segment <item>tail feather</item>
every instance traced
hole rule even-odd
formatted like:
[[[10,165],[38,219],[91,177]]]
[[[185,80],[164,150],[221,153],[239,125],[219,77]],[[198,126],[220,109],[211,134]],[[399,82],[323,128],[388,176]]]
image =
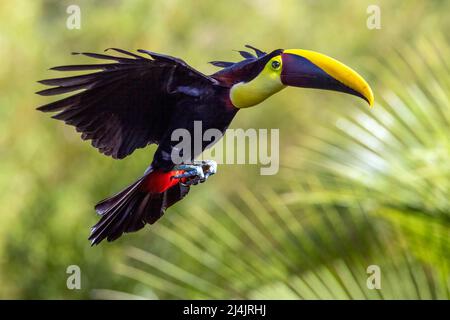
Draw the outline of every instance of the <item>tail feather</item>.
[[[139,185],[145,177],[146,176],[144,176],[134,183],[130,185],[118,193],[114,195],[103,200],[96,204],[95,209],[98,214],[101,215],[106,214],[104,213],[110,209],[111,209],[111,205],[115,203],[118,203],[121,199],[126,198],[126,196],[136,188],[140,186]]]
[[[161,183],[161,171],[155,176],[156,171],[149,171],[141,178],[115,195],[101,201],[95,206],[96,211],[102,217],[99,221],[92,229],[89,239],[93,245],[99,244],[103,240],[113,241],[120,237],[123,233],[134,232],[143,228],[147,223],[153,224],[164,214],[165,210],[183,198],[189,192],[189,187],[183,185],[179,183],[166,185],[166,189],[153,185],[156,183]],[[155,192],[152,190],[158,190],[162,192]]]

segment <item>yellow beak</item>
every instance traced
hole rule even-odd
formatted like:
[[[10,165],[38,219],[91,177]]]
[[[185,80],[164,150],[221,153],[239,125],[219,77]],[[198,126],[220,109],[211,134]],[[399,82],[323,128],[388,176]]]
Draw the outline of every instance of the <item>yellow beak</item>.
[[[372,108],[374,101],[374,96],[372,90],[366,81],[356,71],[336,60],[323,54],[313,51],[297,49],[289,49],[282,52],[282,65],[281,80],[283,84],[291,86],[313,88],[337,91],[352,94],[364,98]]]

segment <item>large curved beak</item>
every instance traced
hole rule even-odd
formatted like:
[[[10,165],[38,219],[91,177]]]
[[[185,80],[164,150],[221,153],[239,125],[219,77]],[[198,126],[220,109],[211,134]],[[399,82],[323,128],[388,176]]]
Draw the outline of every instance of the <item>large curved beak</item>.
[[[340,62],[330,57],[313,51],[296,49],[283,50],[282,58],[281,82],[285,85],[290,86],[330,90],[342,92],[357,96],[367,101],[370,106],[373,106],[374,100],[373,92],[367,82],[354,70]]]

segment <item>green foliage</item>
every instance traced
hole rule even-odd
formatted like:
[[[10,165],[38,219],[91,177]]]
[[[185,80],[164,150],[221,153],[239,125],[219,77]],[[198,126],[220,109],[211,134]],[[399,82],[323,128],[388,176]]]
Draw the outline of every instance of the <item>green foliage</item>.
[[[408,72],[425,70],[432,75],[406,83],[386,72],[385,78],[397,84],[385,89],[373,110],[357,108],[335,110],[335,121],[317,121],[317,128],[293,141],[303,141],[287,151],[289,161],[284,172],[284,181],[289,182],[289,191],[260,185],[256,191],[239,188],[233,198],[223,199],[216,195],[217,206],[206,211],[200,207],[166,218],[171,224],[157,226],[153,231],[172,246],[171,251],[181,252],[177,258],[172,254],[158,255],[135,248],[128,249],[129,264],[119,269],[119,273],[146,284],[162,297],[297,299],[448,299],[450,295],[449,260],[450,245],[449,194],[450,187],[449,118],[449,70],[442,70],[443,60],[424,58],[437,55],[436,46],[444,58],[450,54],[441,36],[435,43],[420,39],[415,44],[397,48],[405,54],[396,62],[394,52],[386,55],[395,59],[380,58],[379,65],[395,64],[396,68]],[[372,264],[380,266],[384,279],[381,291],[368,290],[366,286],[366,267]],[[411,61],[416,61],[411,71]]]
[[[450,99],[450,42],[443,31],[450,29],[450,21],[441,16],[450,9],[449,1],[379,1],[382,12],[382,30],[366,29],[366,9],[373,1],[352,0],[344,3],[328,1],[194,1],[188,5],[185,1],[28,1],[0,2],[0,43],[3,65],[0,71],[0,158],[0,298],[7,298],[299,298],[378,299],[403,298],[446,299],[450,297],[449,263]],[[35,81],[57,75],[46,70],[52,66],[86,61],[68,54],[72,51],[100,51],[109,47],[132,49],[142,48],[178,56],[206,73],[216,70],[206,61],[238,59],[232,49],[240,49],[246,43],[268,50],[287,47],[313,49],[338,58],[363,73],[375,90],[377,105],[369,111],[360,101],[347,96],[310,90],[286,90],[258,107],[239,114],[232,127],[280,128],[280,173],[274,177],[262,176],[251,166],[219,166],[219,173],[203,185],[193,188],[189,197],[170,210],[158,224],[109,244],[91,248],[87,239],[89,227],[97,221],[92,207],[97,201],[118,190],[140,176],[150,160],[154,147],[136,152],[124,161],[115,161],[103,156],[80,139],[73,129],[33,110],[51,100],[32,95],[41,88]],[[66,29],[66,7],[71,4],[80,4],[82,16],[81,30]],[[68,290],[66,268],[73,264],[80,265],[82,273],[82,290]],[[379,264],[382,274],[382,290],[368,290],[366,267]]]

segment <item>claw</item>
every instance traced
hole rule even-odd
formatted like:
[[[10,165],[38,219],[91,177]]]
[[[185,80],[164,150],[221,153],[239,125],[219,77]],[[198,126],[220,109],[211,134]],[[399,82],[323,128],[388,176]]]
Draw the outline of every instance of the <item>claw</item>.
[[[205,176],[205,178],[207,178],[212,175],[214,175],[217,171],[217,164],[215,161],[211,160],[204,160],[202,164],[203,164],[203,169]]]
[[[195,161],[191,164],[181,164],[176,166],[174,170],[182,170],[186,172],[173,176],[173,178],[178,179],[187,179],[181,183],[186,186],[195,185],[199,183],[204,183],[209,177],[217,172],[217,162],[210,160],[204,160],[202,161]]]
[[[184,178],[195,177],[204,178],[204,173],[201,167],[194,165],[181,165],[176,168],[178,170],[184,170],[185,172],[181,174],[173,176],[175,177],[173,178],[179,178],[177,179]]]

